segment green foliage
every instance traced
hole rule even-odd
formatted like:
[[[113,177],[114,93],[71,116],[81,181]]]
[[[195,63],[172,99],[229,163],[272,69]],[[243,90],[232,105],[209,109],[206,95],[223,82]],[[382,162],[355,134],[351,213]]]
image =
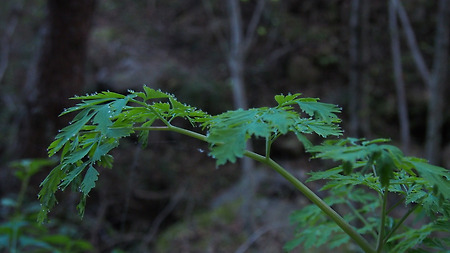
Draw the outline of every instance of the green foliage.
[[[225,164],[228,161],[235,162],[237,157],[242,157],[246,148],[246,141],[253,136],[267,139],[272,142],[281,135],[287,134],[289,132],[294,132],[299,139],[306,147],[310,147],[311,143],[303,135],[314,133],[323,137],[341,135],[341,131],[336,124],[340,122],[335,113],[340,111],[336,106],[317,102],[317,99],[305,98],[299,98],[300,94],[296,94],[287,96],[279,95],[275,96],[278,106],[271,108],[264,107],[245,110],[240,109],[233,111],[229,111],[211,118],[203,124],[210,129],[206,140],[211,144],[211,155],[217,159],[217,165]],[[293,105],[297,105],[301,111],[305,112],[310,117],[301,117],[300,112],[294,110]]]
[[[296,238],[285,246],[285,250],[291,250],[302,244],[306,248],[325,244],[332,248],[348,243],[350,238],[366,252],[402,252],[412,249],[420,251],[419,245],[429,248],[443,249],[448,246],[448,239],[436,237],[436,233],[448,233],[450,206],[450,190],[449,171],[413,157],[407,157],[396,147],[388,144],[386,139],[367,140],[351,138],[326,141],[315,147],[306,136],[312,133],[324,138],[341,136],[340,121],[336,114],[341,110],[334,105],[323,103],[313,98],[301,98],[299,93],[275,96],[276,106],[230,111],[213,116],[188,105],[180,103],[173,95],[144,86],[144,92],[129,91],[128,95],[106,92],[73,98],[82,100],[77,106],[70,108],[62,114],[77,113],[70,125],[62,129],[48,149],[50,157],[60,152],[60,161],[42,183],[39,196],[42,206],[38,219],[42,223],[51,209],[57,202],[55,193],[70,186],[81,193],[80,204],[76,207],[83,216],[88,193],[94,188],[103,167],[111,169],[113,161],[110,151],[119,145],[119,140],[132,134],[137,134],[144,147],[148,141],[150,131],[172,131],[192,137],[208,143],[211,157],[215,158],[218,166],[245,156],[267,165],[282,175],[314,204],[293,214],[291,220],[298,225]],[[313,158],[330,159],[339,164],[335,167],[322,171],[312,172],[308,181],[327,180],[321,191],[329,190],[329,196],[323,200],[312,192],[308,187],[294,177],[270,157],[271,146],[278,137],[293,132]],[[263,155],[246,150],[247,142],[252,137],[266,140],[266,151]],[[206,134],[202,134],[173,125],[175,118],[185,119],[194,127],[200,127]],[[406,224],[406,220],[413,212],[419,216],[428,215],[421,228]],[[409,210],[400,218],[392,216],[393,210],[402,203]],[[392,204],[388,196],[396,194],[400,202]],[[343,218],[332,209],[345,212]]]
[[[181,103],[172,95],[144,86],[144,92],[138,92],[130,91],[129,95],[123,95],[112,92],[105,92],[72,98],[83,101],[77,105],[64,111],[61,115],[78,112],[68,127],[64,127],[47,149],[50,157],[61,151],[60,164],[54,168],[41,184],[42,188],[38,195],[43,207],[39,216],[39,222],[44,222],[48,212],[57,203],[55,193],[59,190],[64,190],[70,185],[81,193],[81,199],[77,209],[83,215],[87,196],[97,181],[99,173],[96,167],[101,166],[111,168],[113,159],[108,153],[119,145],[119,140],[133,133],[138,132],[140,142],[144,145],[148,142],[148,133],[152,130],[164,130],[160,127],[175,131],[178,129],[171,124],[175,118],[183,118],[187,120],[194,126],[200,125],[209,131],[205,140],[210,143],[211,156],[217,159],[217,165],[222,165],[228,161],[235,162],[237,157],[243,157],[247,141],[251,136],[262,137],[272,142],[279,136],[293,131],[306,146],[311,146],[304,134],[316,133],[321,136],[333,135],[337,136],[342,133],[336,124],[340,121],[334,113],[341,111],[336,106],[318,102],[314,99],[308,98],[299,98],[300,94],[289,95],[285,96],[279,95],[275,97],[278,106],[271,108],[259,108],[255,109],[230,111],[216,116],[212,116],[195,108]],[[295,104],[309,117],[300,117],[300,112],[293,110]]]
[[[56,166],[41,184],[42,188],[38,195],[43,207],[39,216],[39,222],[44,222],[48,212],[56,203],[55,191],[60,190],[64,191],[69,185],[81,193],[81,198],[78,208],[80,215],[84,214],[86,198],[98,179],[99,173],[96,168],[98,166],[112,168],[113,157],[108,152],[117,147],[121,138],[126,137],[138,129],[141,131],[140,138],[145,146],[148,135],[149,127],[158,119],[163,122],[168,123],[178,117],[184,118],[195,124],[198,118],[204,119],[208,117],[207,114],[192,107],[182,104],[176,100],[174,96],[163,92],[144,87],[144,92],[132,92],[126,96],[112,92],[105,92],[73,98],[83,101],[76,106],[64,111],[62,115],[74,112],[78,112],[68,127],[64,127],[47,149],[50,157],[61,151],[60,165]],[[165,99],[169,102],[153,101],[156,99]]]
[[[306,249],[313,247],[318,247],[325,244],[331,249],[342,245],[349,242],[350,237],[341,230],[336,224],[327,218],[317,206],[313,205],[308,205],[302,209],[291,214],[290,218],[292,223],[296,223],[298,229],[295,235],[295,239],[287,243],[284,249],[290,251],[301,245]],[[360,234],[368,234],[376,227],[377,219],[366,220],[361,217],[366,214],[373,214],[379,206],[376,196],[367,192],[362,189],[356,189],[353,187],[344,186],[331,192],[330,196],[324,199],[326,203],[334,208],[340,205],[344,205],[350,212],[343,218],[350,223],[357,221],[362,222],[365,226],[357,229]],[[362,206],[358,209],[354,206]]]
[[[4,217],[0,217],[4,222],[0,223],[0,252],[52,252],[57,253],[68,252],[84,252],[91,251],[93,248],[89,242],[79,239],[74,239],[72,235],[67,234],[50,232],[50,226],[42,226],[36,223],[36,218],[40,208],[39,204],[35,201],[23,203],[26,191],[30,178],[45,167],[54,165],[55,161],[47,159],[26,159],[13,162],[9,165],[15,169],[15,174],[17,178],[21,180],[21,189],[16,199],[12,198],[3,198],[0,203],[5,209],[3,210],[14,209]]]
[[[378,212],[387,210],[382,205],[382,196],[389,192],[400,196],[401,202],[411,210],[402,217],[396,219],[391,217],[384,227],[390,236],[396,231],[401,233],[383,239],[390,252],[406,252],[425,241],[432,242],[435,248],[442,249],[449,247],[448,240],[435,237],[436,233],[449,232],[442,224],[449,224],[450,183],[449,178],[449,171],[443,168],[431,165],[420,159],[412,157],[405,157],[399,149],[393,146],[385,144],[388,140],[380,139],[369,141],[362,139],[351,138],[334,141],[326,141],[321,145],[308,149],[316,158],[329,159],[340,162],[340,166],[320,172],[311,172],[308,181],[321,180],[328,180],[321,190],[329,190],[330,197],[325,199],[328,205],[345,204],[351,207],[344,218],[351,224],[357,216],[363,225],[359,229],[361,234],[372,232],[369,236],[377,238],[379,231],[375,230],[376,224],[380,222]],[[321,215],[317,206],[311,205],[295,213],[291,217],[292,222],[296,223],[299,231],[291,242],[286,245],[286,250],[291,250],[301,244],[305,247],[319,246],[326,241],[328,246],[332,248],[348,241],[349,237],[338,230],[335,224]],[[426,212],[432,221],[420,228],[406,226],[403,222],[415,209]],[[358,210],[350,206],[359,206],[363,204],[363,210]],[[374,192],[363,191],[361,185]],[[335,233],[330,239],[330,233]]]

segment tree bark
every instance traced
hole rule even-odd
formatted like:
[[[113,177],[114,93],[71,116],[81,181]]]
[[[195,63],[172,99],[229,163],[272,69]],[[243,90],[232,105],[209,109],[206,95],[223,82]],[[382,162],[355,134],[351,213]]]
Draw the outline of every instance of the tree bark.
[[[71,105],[68,98],[80,93],[83,89],[84,83],[84,73],[87,50],[88,39],[97,0],[48,0],[47,5],[48,14],[46,31],[37,66],[37,76],[34,83],[23,91],[27,109],[27,115],[22,123],[22,138],[23,145],[21,152],[21,157],[41,157],[46,155],[46,148],[58,129],[68,124],[67,119],[57,117],[65,108]]]

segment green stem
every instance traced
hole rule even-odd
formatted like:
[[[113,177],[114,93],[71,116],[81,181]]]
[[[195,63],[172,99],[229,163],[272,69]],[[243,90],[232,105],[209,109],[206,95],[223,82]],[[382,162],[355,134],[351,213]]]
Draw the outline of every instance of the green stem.
[[[28,174],[22,181],[20,191],[18,195],[18,196],[15,209],[15,213],[18,214],[20,213],[23,202],[27,189],[29,183],[30,177]]]
[[[270,158],[255,153],[250,151],[245,151],[244,155],[257,161],[267,165],[276,171],[286,179],[296,188],[301,192],[312,202],[316,205],[338,225],[346,233],[366,252],[370,253],[374,253],[376,252],[366,240],[357,232],[336,212],[318,196],[305,185],[281,166]],[[207,142],[207,136],[188,130],[170,125],[166,127],[135,127],[134,130],[144,130],[167,131],[173,131],[182,134]]]
[[[386,244],[388,240],[394,233],[403,223],[409,216],[409,215],[413,213],[419,205],[416,205],[407,212],[398,222],[384,238],[383,243]]]
[[[387,197],[388,187],[390,186],[386,186],[382,197],[382,206],[380,224],[377,242],[376,252],[378,253],[382,252],[382,251],[384,244],[384,238],[385,224],[387,213],[386,206],[387,208]]]
[[[158,111],[156,111],[154,107],[144,102],[139,101],[134,99],[129,100],[131,101],[140,105],[141,105],[146,108],[153,112],[158,118],[159,119],[167,126],[171,126],[170,122],[165,119]]]
[[[164,126],[144,127],[133,127],[133,130],[140,131],[144,130],[157,131],[171,131],[175,132],[192,137],[198,139],[202,141],[207,142],[207,137],[204,135],[185,129],[174,126],[169,124],[169,126]]]
[[[365,226],[370,227],[372,226],[367,222],[367,221],[358,211],[353,205],[350,201],[346,201],[347,206],[350,208],[353,213],[360,221],[364,223]],[[371,229],[370,231],[374,237],[375,238],[377,237],[376,233]]]
[[[388,209],[386,213],[388,214],[396,208],[396,207],[404,202],[405,198],[402,198],[402,199],[398,201],[392,206]]]
[[[272,144],[270,137],[271,136],[267,137],[266,138],[266,150],[265,155],[266,157],[270,157],[271,144]]]
[[[262,163],[267,165],[272,168],[276,171],[286,179],[295,187],[301,192],[312,202],[317,206],[327,215],[346,233],[366,252],[375,253],[375,251],[367,241],[357,232],[336,212],[319,197],[306,186],[276,162],[269,158],[264,157],[255,153],[249,151],[245,151],[244,155]]]

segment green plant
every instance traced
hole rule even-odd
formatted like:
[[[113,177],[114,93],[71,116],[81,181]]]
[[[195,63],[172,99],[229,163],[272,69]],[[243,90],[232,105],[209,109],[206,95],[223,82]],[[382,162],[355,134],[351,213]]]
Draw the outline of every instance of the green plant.
[[[385,251],[400,252],[414,247],[418,244],[443,248],[448,246],[448,239],[434,236],[437,231],[448,232],[450,187],[448,170],[431,165],[418,158],[406,157],[396,147],[386,144],[384,139],[368,141],[355,139],[329,140],[315,147],[306,136],[312,133],[322,137],[341,136],[342,132],[338,124],[341,120],[335,115],[341,111],[337,106],[320,102],[314,98],[301,98],[299,94],[275,95],[276,106],[230,111],[214,116],[180,102],[172,95],[144,86],[144,92],[129,91],[128,95],[106,92],[73,98],[82,101],[78,105],[66,110],[61,114],[78,112],[71,123],[61,131],[50,145],[48,151],[50,157],[61,151],[60,162],[42,182],[39,197],[42,207],[38,220],[42,222],[46,220],[48,212],[56,203],[55,193],[70,186],[82,195],[77,207],[81,217],[84,212],[87,196],[94,187],[99,175],[98,167],[112,168],[113,157],[108,153],[119,145],[119,140],[132,134],[137,134],[141,143],[146,145],[150,131],[171,131],[192,137],[208,143],[211,156],[216,159],[217,166],[230,162],[235,162],[237,158],[247,156],[272,168],[284,177],[314,204],[293,215],[291,219],[302,227],[294,240],[286,245],[286,250],[291,250],[301,243],[307,246],[328,242],[330,248],[352,240],[366,252],[381,252]],[[271,158],[271,147],[275,139],[292,131],[313,157],[333,160],[340,163],[337,167],[324,171],[313,173],[309,180],[328,179],[323,189],[329,189],[331,196],[323,200]],[[426,225],[418,230],[410,229],[404,225],[406,218],[413,212],[427,214],[430,220],[423,221]],[[246,150],[246,142],[252,137],[265,139],[265,154],[259,154]],[[175,118],[182,118],[190,122],[193,127],[200,126],[205,135],[173,124]],[[411,209],[402,218],[394,219],[391,211],[402,203]],[[347,215],[341,217],[332,207],[345,203],[348,208]],[[388,193],[398,195],[403,198],[395,204],[389,206]],[[316,235],[305,229],[305,225],[317,226],[325,230],[314,229]],[[357,227],[355,221],[362,223],[361,227]]]
[[[45,167],[54,165],[55,161],[47,159],[26,159],[13,162],[9,165],[15,169],[14,173],[17,178],[21,180],[21,187],[19,192],[17,198],[2,198],[1,203],[5,208],[12,209],[11,214],[2,217],[5,221],[0,224],[0,250],[6,250],[11,253],[22,252],[86,252],[92,249],[92,245],[88,242],[84,240],[75,240],[68,235],[61,233],[55,233],[50,230],[51,226],[41,226],[36,222],[36,218],[39,212],[40,207],[37,201],[26,202],[24,201],[29,183],[30,178]]]

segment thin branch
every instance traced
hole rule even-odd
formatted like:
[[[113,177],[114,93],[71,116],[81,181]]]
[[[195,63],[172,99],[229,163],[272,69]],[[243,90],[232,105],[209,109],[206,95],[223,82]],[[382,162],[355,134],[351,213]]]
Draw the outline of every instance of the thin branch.
[[[243,52],[247,52],[253,43],[256,32],[256,30],[260,21],[264,8],[266,0],[259,0],[256,7],[254,11],[246,32],[244,41],[243,46]]]
[[[410,22],[407,14],[400,0],[392,0],[395,5],[397,6],[397,10],[400,20],[402,24],[408,46],[411,52],[416,66],[419,72],[421,77],[426,85],[426,86],[430,87],[430,76],[431,78],[430,72],[428,68],[417,44],[416,37]]]
[[[404,203],[405,198],[403,198],[398,201],[387,210],[386,213],[389,214],[398,206],[403,203]]]
[[[403,223],[409,216],[411,214],[421,205],[417,205],[412,208],[408,210],[408,211],[395,225],[391,230],[385,237],[383,241],[384,244],[386,244],[388,240],[394,233]]]
[[[157,216],[153,222],[147,234],[143,239],[143,247],[148,248],[148,245],[154,240],[157,233],[161,224],[175,208],[176,206],[182,198],[183,197],[186,190],[184,187],[181,187],[170,200],[169,202],[164,208]]]
[[[248,250],[253,243],[254,243],[262,236],[266,233],[272,230],[281,228],[289,226],[287,225],[289,224],[281,223],[274,223],[276,224],[271,224],[264,226],[260,228],[256,231],[242,244],[239,247],[235,252],[236,253],[243,253]]]
[[[226,42],[225,36],[223,33],[221,29],[216,29],[213,27],[212,31],[218,42],[219,46],[219,47],[224,55],[226,55],[228,53],[229,49],[229,47]],[[202,0],[203,5],[206,13],[211,21],[212,22],[217,18],[215,17],[213,7],[210,1],[206,0]]]
[[[140,145],[136,145],[135,150],[133,153],[133,160],[131,165],[128,169],[128,179],[127,186],[125,192],[125,197],[124,210],[121,216],[120,227],[120,232],[124,232],[125,227],[129,209],[132,193],[133,187],[134,189],[136,171],[139,165],[139,160],[142,150],[141,146]]]
[[[255,72],[263,72],[267,71],[267,68],[274,64],[282,57],[292,52],[300,47],[302,42],[301,39],[298,39],[292,43],[283,46],[274,50],[267,55],[262,63],[253,68]]]
[[[318,207],[331,219],[347,234],[366,252],[370,253],[374,253],[375,251],[369,243],[348,223],[334,210],[304,184],[295,177],[272,159],[268,159],[264,156],[262,156],[253,152],[247,151],[244,154],[244,155],[269,166],[291,183],[293,186]]]
[[[359,212],[353,205],[350,201],[347,200],[346,203],[346,205],[350,208],[352,212],[365,226],[370,227],[371,227],[371,225]],[[376,234],[374,231],[375,230],[370,230],[370,232],[375,239],[377,235]]]

